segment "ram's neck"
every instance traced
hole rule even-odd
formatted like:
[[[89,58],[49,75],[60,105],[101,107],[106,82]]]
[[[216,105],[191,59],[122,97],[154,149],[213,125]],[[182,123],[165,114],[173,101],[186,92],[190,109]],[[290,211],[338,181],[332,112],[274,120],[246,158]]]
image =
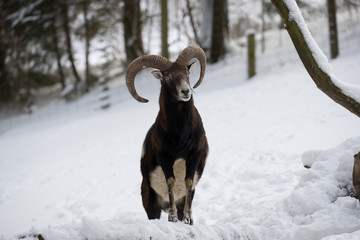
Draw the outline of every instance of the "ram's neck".
[[[191,128],[193,115],[193,109],[194,107],[193,102],[193,98],[186,102],[178,101],[171,101],[168,99],[162,99],[160,96],[160,109],[158,118],[163,129],[169,132],[181,132],[185,130],[185,128]]]

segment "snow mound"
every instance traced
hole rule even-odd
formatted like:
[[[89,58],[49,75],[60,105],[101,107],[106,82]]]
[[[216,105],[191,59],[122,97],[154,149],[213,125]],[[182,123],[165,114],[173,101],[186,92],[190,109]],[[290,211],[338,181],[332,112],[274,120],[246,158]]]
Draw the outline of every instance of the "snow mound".
[[[320,150],[311,150],[303,153],[301,157],[304,167],[309,168],[310,168],[317,159],[324,151]]]
[[[80,239],[95,240],[102,239],[113,240],[124,239],[129,240],[136,239],[150,239],[154,240],[161,239],[172,239],[176,240],[195,239],[203,240],[220,239],[235,239],[242,240],[249,239],[249,235],[246,235],[240,232],[246,232],[247,230],[231,224],[226,224],[212,226],[200,225],[190,226],[180,222],[174,223],[163,220],[139,220],[137,215],[129,212],[121,217],[110,220],[104,221],[88,218],[83,218],[81,223],[75,223],[54,228],[50,227],[41,234],[44,239],[59,240],[67,240]],[[23,235],[28,237],[22,239],[34,239],[32,236],[37,232],[33,228],[32,231]],[[128,220],[125,224],[124,218]],[[252,235],[250,239],[254,239]]]
[[[322,153],[316,152],[318,155],[312,164],[310,169],[305,169],[300,178],[298,184],[290,195],[281,203],[277,207],[264,223],[262,231],[263,236],[270,236],[277,235],[276,239],[321,239],[328,236],[333,236],[325,239],[349,239],[347,233],[352,233],[351,237],[360,238],[360,201],[354,197],[355,193],[352,183],[353,155],[360,151],[360,137],[348,139],[338,146]],[[314,155],[315,152],[309,152],[304,156]],[[275,226],[283,231],[275,230]]]
[[[303,161],[310,162],[311,168],[301,170],[297,184],[287,197],[277,203],[267,211],[263,210],[265,214],[260,214],[251,218],[246,213],[241,205],[242,201],[230,203],[232,207],[228,209],[224,208],[224,215],[214,224],[207,224],[200,221],[193,226],[189,226],[180,222],[175,223],[167,222],[165,217],[158,220],[147,220],[140,212],[122,212],[113,218],[106,220],[100,220],[95,217],[83,217],[81,222],[75,222],[66,225],[39,230],[34,229],[22,236],[29,236],[40,233],[46,239],[86,239],[90,240],[101,239],[214,239],[295,239],[310,239],[360,239],[360,202],[355,197],[352,183],[353,155],[360,150],[360,137],[350,138],[339,145],[326,151],[308,151],[303,154]],[[264,204],[258,204],[259,209]],[[225,196],[229,193],[225,190]],[[234,189],[239,186],[235,184]],[[247,177],[243,176],[242,181]],[[230,192],[235,192],[233,188]]]

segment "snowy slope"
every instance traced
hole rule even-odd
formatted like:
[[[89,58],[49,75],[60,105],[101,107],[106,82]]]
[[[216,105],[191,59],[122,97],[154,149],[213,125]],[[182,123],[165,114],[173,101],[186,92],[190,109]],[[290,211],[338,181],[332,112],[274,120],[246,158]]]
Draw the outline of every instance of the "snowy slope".
[[[300,63],[293,64],[258,75],[250,81],[246,81],[244,67],[239,64],[239,57],[234,54],[225,61],[208,67],[203,85],[196,89],[195,103],[202,116],[210,146],[210,153],[203,177],[198,185],[193,205],[194,226],[190,227],[181,223],[168,223],[165,212],[161,220],[149,221],[141,205],[139,160],[142,142],[146,132],[154,120],[158,110],[157,101],[159,84],[149,75],[141,74],[138,80],[139,92],[150,99],[149,104],[139,104],[129,96],[106,111],[92,110],[80,110],[61,118],[50,118],[46,121],[28,123],[0,134],[0,239],[16,239],[18,235],[40,233],[47,239],[312,239],[358,239],[360,235],[360,204],[357,199],[348,196],[351,191],[351,174],[354,154],[360,150],[360,120],[319,91],[309,77]],[[331,62],[338,78],[353,78],[360,75],[360,50]],[[311,169],[304,169],[303,162],[313,165]]]

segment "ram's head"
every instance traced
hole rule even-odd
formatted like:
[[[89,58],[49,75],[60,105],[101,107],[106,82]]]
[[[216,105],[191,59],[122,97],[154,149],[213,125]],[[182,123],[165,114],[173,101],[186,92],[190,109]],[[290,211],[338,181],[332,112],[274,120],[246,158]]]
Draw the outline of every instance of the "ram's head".
[[[160,80],[164,91],[168,92],[178,101],[187,101],[191,99],[192,93],[192,88],[190,84],[189,76],[191,71],[195,66],[195,62],[190,63],[191,59],[197,58],[200,64],[200,76],[193,88],[198,87],[201,83],[204,76],[206,64],[206,56],[203,50],[198,45],[190,45],[181,52],[175,62],[173,62],[164,57],[157,55],[146,55],[136,58],[129,66],[126,73],[126,85],[131,95],[139,102],[148,102],[148,100],[139,96],[135,88],[134,80],[138,72],[145,68],[156,68],[152,73],[154,77]]]

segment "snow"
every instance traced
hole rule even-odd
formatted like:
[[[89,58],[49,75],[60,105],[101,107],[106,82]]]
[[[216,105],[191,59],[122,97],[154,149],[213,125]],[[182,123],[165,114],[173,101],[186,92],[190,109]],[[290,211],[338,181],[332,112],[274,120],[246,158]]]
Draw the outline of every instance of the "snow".
[[[248,29],[245,31],[245,36],[252,35],[256,34],[256,30],[252,28]]]
[[[295,21],[299,27],[312,53],[315,60],[318,65],[326,74],[330,76],[331,81],[339,88],[341,89],[343,93],[358,102],[360,102],[360,86],[346,83],[337,78],[334,74],[326,56],[319,47],[312,36],[299,9],[295,0],[284,0],[289,10],[289,19]]]
[[[61,91],[60,95],[61,97],[65,97],[72,93],[74,91],[75,87],[75,85],[73,84],[70,84],[66,85],[66,87]]]
[[[140,192],[140,159],[142,142],[148,129],[155,119],[158,109],[159,85],[147,70],[138,75],[136,85],[139,93],[151,101],[146,104],[140,104],[133,99],[124,87],[124,75],[114,83],[109,82],[110,89],[109,94],[124,94],[120,97],[112,95],[111,100],[121,98],[106,110],[79,107],[74,111],[63,111],[63,116],[55,115],[44,120],[30,121],[3,131],[0,135],[0,239],[13,239],[40,233],[46,239],[265,239],[360,239],[360,202],[352,196],[354,191],[351,182],[353,155],[360,151],[360,137],[359,118],[334,102],[318,90],[299,61],[266,71],[262,71],[248,82],[240,53],[233,53],[220,63],[208,66],[202,85],[196,89],[194,97],[196,105],[202,117],[210,145],[210,154],[202,178],[197,186],[193,206],[194,226],[168,222],[164,212],[161,219],[149,221],[142,207]],[[331,62],[333,71],[343,79],[360,75],[360,48]],[[193,84],[198,78],[199,69],[199,65],[191,75]],[[33,115],[40,114],[43,109],[39,108]],[[100,98],[89,94],[86,98]]]
[[[250,81],[238,75],[236,55],[228,57],[225,62],[208,66],[204,82],[198,89],[195,96],[195,102],[202,116],[210,144],[210,155],[203,176],[198,185],[193,205],[194,226],[167,222],[166,214],[159,220],[148,221],[141,204],[139,159],[144,135],[156,117],[158,90],[143,91],[151,101],[147,104],[139,104],[128,95],[127,99],[105,111],[91,110],[79,111],[66,118],[54,118],[44,122],[31,122],[3,133],[0,138],[0,239],[14,239],[20,235],[27,236],[39,232],[46,239],[265,239],[355,239],[360,236],[360,202],[348,194],[353,191],[351,184],[351,174],[354,154],[360,150],[360,138],[359,119],[318,91],[299,62],[255,77]],[[360,55],[360,50],[334,61],[334,71],[353,76],[360,74],[360,68],[352,65]],[[154,82],[147,80],[152,75],[140,74],[139,83],[139,92]],[[199,68],[191,77],[196,80]],[[303,164],[311,165],[310,169],[303,168]]]
[[[349,139],[337,146],[320,154],[316,159],[309,170],[304,170],[299,178],[299,182],[292,193],[282,202],[266,221],[264,225],[268,222],[278,227],[285,223],[285,218],[288,222],[278,239],[319,239],[327,236],[336,235],[349,232],[355,232],[359,230],[360,216],[360,202],[353,198],[349,197],[349,192],[354,192],[352,181],[353,155],[360,150],[360,137]],[[264,236],[271,234],[272,230],[265,229]],[[358,233],[353,234],[359,237]],[[281,237],[286,235],[286,238]]]

